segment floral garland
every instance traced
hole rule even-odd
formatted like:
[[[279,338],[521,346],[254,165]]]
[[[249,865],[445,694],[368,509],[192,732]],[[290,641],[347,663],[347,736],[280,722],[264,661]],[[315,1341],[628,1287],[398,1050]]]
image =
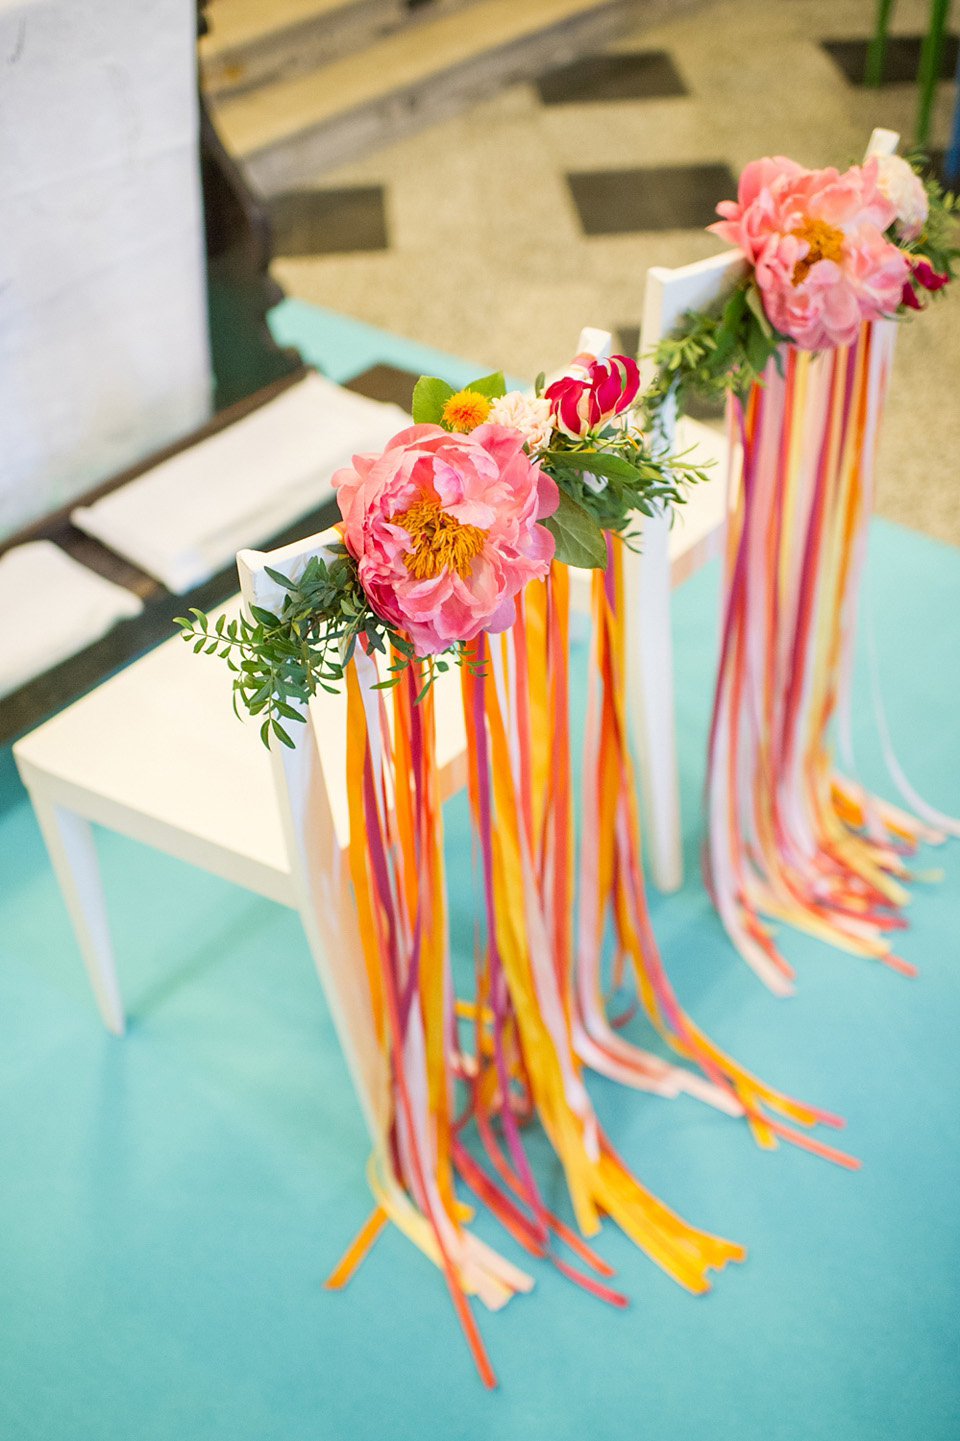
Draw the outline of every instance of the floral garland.
[[[834,768],[829,729],[849,705],[858,587],[865,555],[877,434],[890,367],[895,324],[949,288],[960,249],[960,201],[897,155],[876,155],[844,172],[806,169],[783,157],[761,159],[745,167],[736,200],[717,206],[722,219],[709,228],[741,250],[747,271],[713,313],[688,312],[679,330],[655,347],[656,380],[642,402],[648,428],[656,429],[668,395],[682,408],[689,394],[727,399],[731,452],[740,458],[728,533],[721,646],[709,746],[707,877],[720,917],[737,950],[772,990],[785,995],[793,989],[793,973],[766,920],[781,919],[833,944],[911,975],[913,968],[892,951],[890,932],[903,928],[907,853],[960,827],[920,802],[890,768],[902,793],[929,825],[880,800]]]
[[[482,377],[458,392],[438,377],[421,377],[413,394],[413,425],[394,436],[380,456],[356,456],[354,466],[333,476],[343,523],[337,558],[329,563],[313,557],[297,582],[270,571],[287,593],[279,615],[253,606],[251,616],[212,623],[199,608],[176,621],[193,650],[220,654],[234,672],[234,704],[263,719],[260,735],[293,745],[282,723],[304,720],[300,705],[319,690],[337,690],[359,640],[367,650],[393,657],[384,686],[392,687],[415,656],[426,659],[425,687],[451,664],[474,665],[478,635],[505,630],[514,620],[517,596],[530,580],[544,577],[553,559],[578,567],[603,569],[607,562],[606,531],[630,541],[636,516],[683,502],[685,485],[704,479],[703,471],[681,459],[651,454],[632,417],[639,389],[639,366],[625,355],[602,360],[583,354],[544,391],[541,374],[532,397],[506,388],[502,372]]]
[[[673,393],[681,412],[690,394],[717,401],[732,393],[743,401],[773,359],[779,365],[784,344],[815,352],[853,343],[864,320],[905,316],[920,310],[954,278],[953,264],[960,256],[960,198],[944,190],[925,170],[924,158],[877,155],[841,174],[834,168],[809,170],[782,156],[749,163],[740,179],[737,202],[722,202],[717,208],[723,219],[707,228],[740,249],[750,268],[723,303],[710,312],[688,312],[682,325],[654,348],[656,375],[641,404],[647,426],[652,425],[667,395]]]

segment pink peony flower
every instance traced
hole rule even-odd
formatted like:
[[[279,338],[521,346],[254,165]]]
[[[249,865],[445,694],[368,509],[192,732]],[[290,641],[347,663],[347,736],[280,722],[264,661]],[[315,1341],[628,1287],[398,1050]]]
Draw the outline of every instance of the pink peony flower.
[[[557,429],[575,440],[602,427],[632,404],[639,389],[640,378],[637,363],[625,356],[619,355],[598,362],[591,356],[577,356],[570,368],[570,373],[548,386],[543,397],[549,401]]]
[[[515,596],[530,580],[545,577],[556,546],[551,533],[536,521],[553,513],[558,503],[557,485],[524,453],[521,431],[484,423],[468,434],[450,434],[437,425],[419,423],[395,435],[381,455],[355,455],[352,468],[341,469],[332,477],[343,519],[343,540],[358,563],[359,578],[374,609],[384,620],[408,633],[419,655],[431,654],[487,631],[505,630],[515,619]]]
[[[777,330],[791,338],[800,348],[812,350],[854,342],[862,321],[896,312],[909,268],[903,253],[882,235],[896,216],[896,206],[877,186],[877,160],[840,174],[835,168],[809,171],[782,156],[749,163],[741,176],[737,202],[722,202],[717,208],[724,219],[709,228],[741,249],[754,269],[767,316]]]

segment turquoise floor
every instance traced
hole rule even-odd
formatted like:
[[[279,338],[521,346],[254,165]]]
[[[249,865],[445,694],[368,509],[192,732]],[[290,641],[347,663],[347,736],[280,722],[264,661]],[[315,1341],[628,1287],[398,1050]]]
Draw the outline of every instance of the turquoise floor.
[[[748,1262],[721,1275],[708,1298],[691,1299],[608,1224],[599,1243],[633,1302],[627,1313],[608,1311],[541,1265],[534,1294],[479,1320],[502,1385],[489,1395],[476,1378],[439,1276],[399,1234],[386,1231],[345,1293],[325,1294],[321,1282],[368,1211],[363,1128],[295,914],[108,833],[100,846],[131,1032],[120,1042],[101,1029],[33,817],[3,756],[0,831],[0,1441],[482,1441],[914,1441],[957,1441],[960,1411],[960,843],[924,854],[923,867],[943,866],[942,883],[918,887],[902,951],[921,968],[913,982],[791,934],[783,942],[799,971],[799,996],[784,1003],[770,997],[730,950],[708,905],[695,864],[718,580],[714,566],[676,593],[677,684],[688,881],[678,896],[654,899],[655,922],[680,999],[718,1042],[776,1085],[847,1116],[846,1143],[864,1162],[852,1175],[790,1149],[761,1155],[742,1126],[688,1099],[665,1103],[594,1082],[595,1103],[618,1148],[644,1181],[692,1221],[746,1243]],[[960,552],[877,522],[873,532],[869,579],[892,734],[913,782],[943,807],[960,813]],[[461,797],[449,807],[457,937],[468,935],[469,887]],[[862,774],[886,791],[867,706],[856,711]],[[563,1207],[562,1179],[536,1136],[530,1147],[550,1197]],[[479,1229],[512,1256],[517,1252],[491,1221]]]

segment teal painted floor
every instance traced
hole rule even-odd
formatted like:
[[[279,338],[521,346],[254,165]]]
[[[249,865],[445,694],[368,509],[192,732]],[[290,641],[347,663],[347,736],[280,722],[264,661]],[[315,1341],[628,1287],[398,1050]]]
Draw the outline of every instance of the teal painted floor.
[[[678,896],[654,899],[654,920],[680,1000],[720,1044],[776,1085],[847,1116],[845,1142],[864,1162],[852,1175],[791,1149],[760,1154],[741,1125],[688,1099],[666,1102],[591,1083],[602,1121],[639,1177],[690,1220],[747,1244],[747,1264],[725,1271],[705,1299],[684,1294],[608,1223],[598,1244],[633,1301],[627,1313],[612,1312],[539,1265],[535,1293],[479,1320],[502,1385],[491,1395],[478,1382],[439,1275],[398,1233],[387,1230],[344,1293],[326,1294],[321,1283],[368,1212],[364,1131],[296,915],[107,832],[100,848],[131,1032],[119,1042],[101,1028],[32,814],[3,756],[0,830],[0,1441],[506,1441],[957,1441],[960,1424],[960,843],[923,854],[923,867],[943,866],[942,883],[917,887],[902,952],[921,967],[914,981],[789,933],[783,941],[800,974],[797,998],[775,1001],[732,953],[706,901],[695,860],[719,581],[715,565],[676,592],[677,697],[688,880]],[[892,732],[913,783],[946,809],[960,812],[960,552],[880,522],[873,530],[869,581]],[[455,940],[468,946],[471,890],[463,797],[447,807]],[[856,709],[862,775],[887,794],[868,707]],[[549,1196],[563,1208],[562,1177],[536,1134],[530,1149]],[[491,1220],[477,1228],[511,1256],[518,1252]]]
[[[328,309],[289,296],[269,313],[270,329],[278,345],[298,348],[305,363],[316,366],[339,384],[377,364],[391,365],[418,374],[439,375],[453,385],[462,386],[486,373],[488,367],[421,344]],[[508,377],[510,385],[521,386],[532,382]]]

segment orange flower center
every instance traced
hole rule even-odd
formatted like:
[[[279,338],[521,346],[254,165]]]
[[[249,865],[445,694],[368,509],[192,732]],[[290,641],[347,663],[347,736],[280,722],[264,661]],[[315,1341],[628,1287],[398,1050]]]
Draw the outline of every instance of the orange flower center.
[[[442,422],[454,432],[466,433],[471,431],[486,420],[490,412],[491,402],[488,398],[478,392],[467,389],[456,393],[449,397],[444,406],[442,414]]]
[[[795,264],[792,277],[792,283],[795,287],[804,281],[813,265],[824,259],[838,261],[842,259],[845,236],[842,231],[818,219],[806,217],[801,225],[790,233],[808,242],[809,248],[808,253]]]
[[[464,578],[471,573],[473,559],[482,551],[487,533],[478,527],[461,523],[443,509],[437,497],[425,493],[406,512],[391,515],[390,522],[406,530],[414,543],[414,549],[403,556],[405,565],[417,580],[433,579],[449,568]]]

